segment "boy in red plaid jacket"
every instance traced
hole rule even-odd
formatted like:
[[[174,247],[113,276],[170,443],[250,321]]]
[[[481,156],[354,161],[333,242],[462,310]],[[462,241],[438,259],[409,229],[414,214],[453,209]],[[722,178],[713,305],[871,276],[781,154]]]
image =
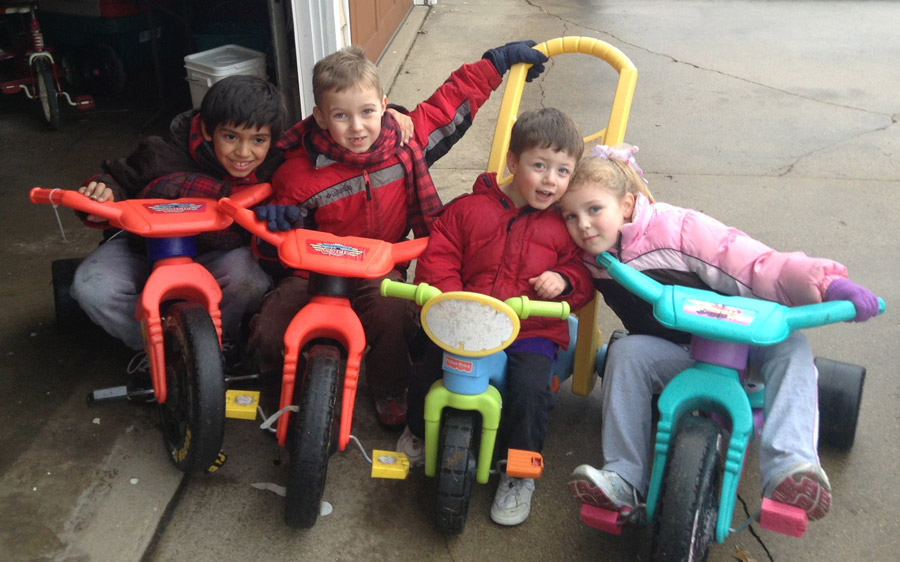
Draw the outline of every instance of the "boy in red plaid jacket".
[[[77,190],[98,201],[138,198],[222,197],[236,193],[254,184],[269,180],[283,158],[281,150],[269,150],[282,133],[285,115],[284,101],[276,87],[261,78],[247,76],[230,76],[214,84],[206,94],[199,109],[181,113],[171,121],[168,136],[152,136],[142,139],[137,149],[128,157],[103,162],[101,171]],[[70,292],[92,321],[134,350],[143,349],[140,326],[135,317],[135,307],[151,269],[141,238],[111,228],[99,217],[81,215],[87,225],[106,229],[104,242],[78,266]],[[198,237],[196,260],[210,270],[222,288],[223,343],[237,342],[242,318],[256,311],[271,282],[250,250],[246,234],[237,227],[222,231],[206,233]],[[150,387],[146,358],[141,351],[129,366],[132,391]]]
[[[273,177],[274,197],[267,214],[298,205],[306,227],[344,236],[357,236],[399,242],[412,230],[415,237],[428,236],[428,217],[442,206],[428,168],[451,148],[471,125],[476,112],[502,82],[502,75],[515,63],[530,63],[529,81],[542,72],[546,56],[531,48],[535,42],[518,41],[487,51],[481,61],[461,66],[427,99],[410,112],[415,131],[409,143],[402,143],[394,117],[385,113],[387,102],[375,66],[359,47],[349,47],[319,60],[313,71],[314,114],[287,131],[278,146],[284,148],[286,160]],[[406,420],[406,390],[412,372],[409,349],[419,331],[418,311],[411,302],[380,297],[380,280],[362,280],[358,286],[353,305],[363,325],[369,347],[366,357],[366,382],[375,402],[378,421],[388,428],[402,428]],[[261,372],[274,374],[282,371],[283,336],[292,317],[309,299],[306,276],[298,272],[285,277],[264,299],[260,313],[252,320],[250,345],[259,351]],[[405,268],[398,268],[386,277],[396,280],[406,278]]]

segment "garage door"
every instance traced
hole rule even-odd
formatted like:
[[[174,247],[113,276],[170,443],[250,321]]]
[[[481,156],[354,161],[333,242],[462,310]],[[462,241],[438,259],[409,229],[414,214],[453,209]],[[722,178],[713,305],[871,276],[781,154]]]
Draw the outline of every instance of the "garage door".
[[[377,62],[380,58],[386,46],[402,22],[412,6],[413,0],[350,0],[350,18],[351,40],[353,44],[362,46],[370,60]]]

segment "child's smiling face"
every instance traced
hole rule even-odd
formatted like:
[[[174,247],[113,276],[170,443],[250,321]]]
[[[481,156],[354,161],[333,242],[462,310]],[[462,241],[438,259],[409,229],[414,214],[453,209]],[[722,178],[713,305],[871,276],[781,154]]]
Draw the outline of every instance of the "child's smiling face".
[[[566,191],[576,164],[576,158],[564,151],[557,151],[550,147],[542,148],[533,147],[523,151],[517,156],[511,152],[507,154],[507,167],[513,176],[512,181],[504,186],[504,191],[519,208],[527,205],[540,210],[546,209],[559,200]]]
[[[231,123],[217,125],[211,135],[202,125],[202,132],[205,140],[212,142],[217,159],[231,176],[238,178],[243,178],[249,176],[264,161],[272,142],[271,130],[269,124],[261,127],[238,126]]]
[[[351,152],[360,154],[368,151],[379,137],[381,129],[382,117],[387,108],[387,97],[380,94],[374,86],[359,85],[342,91],[327,91],[322,96],[322,102],[314,107],[314,118],[320,127],[328,130],[334,141]]]
[[[616,243],[622,226],[631,221],[635,200],[633,194],[627,192],[621,200],[609,190],[597,185],[587,184],[567,193],[560,202],[560,209],[568,231],[570,235],[577,245],[592,255],[597,255],[612,248]]]

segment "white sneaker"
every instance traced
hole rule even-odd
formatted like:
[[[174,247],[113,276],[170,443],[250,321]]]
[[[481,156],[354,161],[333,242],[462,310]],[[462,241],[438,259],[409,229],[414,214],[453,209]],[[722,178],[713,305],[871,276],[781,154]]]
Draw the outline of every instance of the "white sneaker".
[[[520,524],[526,520],[530,513],[530,504],[535,486],[532,478],[512,478],[502,472],[490,514],[493,521],[501,525],[511,526]]]
[[[399,438],[396,447],[396,451],[404,453],[408,457],[411,468],[415,466],[420,466],[424,465],[425,459],[425,447],[424,440],[417,437],[411,432],[407,425]]]
[[[575,499],[584,503],[605,509],[616,511],[624,514],[631,513],[635,509],[637,501],[633,487],[615,472],[595,469],[589,465],[584,464],[577,467],[571,475],[568,484],[570,492]]]

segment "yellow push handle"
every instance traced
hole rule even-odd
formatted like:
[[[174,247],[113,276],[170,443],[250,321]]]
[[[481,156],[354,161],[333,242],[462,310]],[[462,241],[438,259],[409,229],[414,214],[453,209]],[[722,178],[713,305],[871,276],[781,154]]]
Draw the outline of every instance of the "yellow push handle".
[[[599,131],[584,138],[586,143],[599,139],[603,144],[614,145],[623,142],[637,78],[637,69],[627,56],[615,47],[603,41],[589,37],[567,36],[546,41],[533,47],[549,57],[567,53],[580,53],[594,56],[604,61],[617,71],[619,76],[607,126]],[[487,167],[487,172],[496,172],[499,184],[504,184],[511,179],[506,170],[506,158],[511,130],[517,117],[529,65],[522,63],[513,66],[510,70],[499,113]],[[596,291],[593,300],[577,312],[579,321],[573,373],[572,391],[585,397],[590,394],[596,380],[594,376],[594,359],[602,338],[597,325],[597,319],[600,299]]]
[[[549,57],[567,53],[580,53],[594,56],[604,61],[616,70],[619,75],[609,120],[607,126],[599,131],[585,137],[585,143],[599,139],[605,144],[613,145],[623,142],[637,78],[637,69],[627,56],[615,47],[601,40],[587,37],[567,36],[546,41],[533,47]],[[511,129],[517,117],[525,82],[526,74],[530,65],[520,63],[512,66],[509,75],[500,108],[487,167],[487,172],[496,172],[500,183],[506,183],[510,178],[506,173],[505,167]]]

